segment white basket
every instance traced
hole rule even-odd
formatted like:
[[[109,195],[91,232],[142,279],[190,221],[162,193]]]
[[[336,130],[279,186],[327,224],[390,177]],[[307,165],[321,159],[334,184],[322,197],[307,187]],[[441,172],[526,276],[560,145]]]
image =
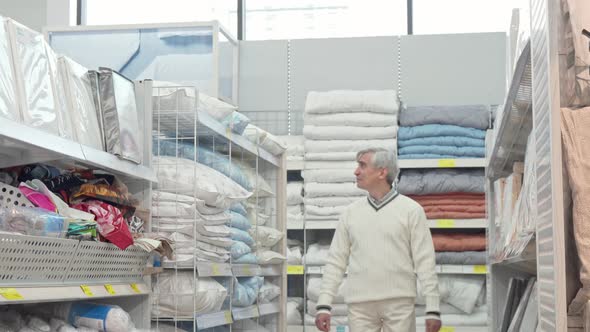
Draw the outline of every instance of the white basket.
[[[65,277],[64,283],[77,283],[81,282],[88,283],[99,282],[107,280],[111,282],[122,282],[141,281],[149,254],[144,250],[137,247],[131,246],[124,250],[120,249],[113,244],[87,241],[81,241]]]
[[[18,188],[5,184],[0,182],[0,207],[4,208],[8,208],[16,206],[31,207],[35,206],[22,194]]]
[[[43,237],[16,235],[0,234],[0,285],[59,284],[63,282],[68,267],[75,254],[78,245],[78,241]]]

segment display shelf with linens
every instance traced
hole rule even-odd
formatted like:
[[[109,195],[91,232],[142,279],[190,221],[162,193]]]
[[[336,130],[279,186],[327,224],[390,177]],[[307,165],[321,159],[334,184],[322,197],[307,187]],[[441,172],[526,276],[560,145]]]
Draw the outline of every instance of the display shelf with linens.
[[[286,303],[286,208],[286,177],[282,144],[274,144],[274,137],[255,126],[234,108],[218,100],[213,100],[200,93],[195,88],[159,82],[144,82],[144,88],[152,97],[153,129],[153,160],[158,180],[153,196],[153,230],[174,239],[175,257],[161,262],[165,270],[156,277],[153,284],[152,325],[170,321],[186,330],[198,330],[224,327],[230,330],[238,330],[248,321],[258,324],[271,324],[270,329],[281,330],[285,322],[281,303]],[[270,152],[260,143],[265,140]]]

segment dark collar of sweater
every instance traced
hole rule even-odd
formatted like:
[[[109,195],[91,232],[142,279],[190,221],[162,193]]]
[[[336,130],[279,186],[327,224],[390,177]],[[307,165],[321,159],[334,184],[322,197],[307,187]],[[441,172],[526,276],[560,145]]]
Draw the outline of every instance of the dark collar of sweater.
[[[375,198],[370,195],[367,196],[369,204],[377,211],[387,204],[395,199],[399,194],[396,189],[394,185],[391,190],[382,198],[381,199],[377,199]]]

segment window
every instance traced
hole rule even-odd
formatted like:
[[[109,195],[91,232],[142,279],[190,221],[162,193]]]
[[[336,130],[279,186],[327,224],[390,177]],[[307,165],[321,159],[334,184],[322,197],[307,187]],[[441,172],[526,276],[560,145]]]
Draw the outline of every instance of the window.
[[[510,27],[512,12],[512,8],[521,8],[528,7],[528,0],[413,0],[413,34],[440,34],[463,33],[490,32],[508,32]]]
[[[245,39],[250,40],[321,38],[378,36],[402,35],[407,33],[407,18],[406,0],[391,0],[387,1],[377,0],[281,0],[244,0],[245,6]]]
[[[237,38],[237,0],[169,0],[165,1],[159,0],[83,0],[82,25],[108,25],[183,22],[206,21],[217,20]]]

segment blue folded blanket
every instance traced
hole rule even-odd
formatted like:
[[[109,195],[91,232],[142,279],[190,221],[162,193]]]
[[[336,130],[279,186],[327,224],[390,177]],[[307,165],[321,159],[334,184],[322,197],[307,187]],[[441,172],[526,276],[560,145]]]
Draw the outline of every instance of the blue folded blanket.
[[[449,136],[442,136],[440,137],[424,137],[405,140],[398,140],[398,148],[402,148],[412,146],[428,146],[432,145],[443,146],[450,146],[463,147],[467,146],[476,147],[485,147],[485,139],[479,139],[467,137]]]
[[[458,137],[465,137],[479,139],[485,139],[485,130],[463,127],[452,125],[428,124],[430,125],[424,125],[412,127],[400,127],[398,133],[398,140],[408,140],[417,138],[428,137],[455,136]]]
[[[428,145],[429,146],[421,145],[417,145],[400,148],[398,150],[398,156],[409,155],[423,155],[436,154],[453,156],[461,158],[480,158],[485,156],[485,147],[474,147],[470,146],[464,147],[450,146]]]

